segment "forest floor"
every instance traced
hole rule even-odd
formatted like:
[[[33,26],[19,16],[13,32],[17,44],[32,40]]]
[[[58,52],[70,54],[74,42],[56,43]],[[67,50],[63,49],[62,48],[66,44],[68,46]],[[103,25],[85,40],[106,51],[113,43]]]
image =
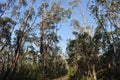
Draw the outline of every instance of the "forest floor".
[[[53,80],[69,80],[69,79],[68,75],[67,75],[60,77]]]

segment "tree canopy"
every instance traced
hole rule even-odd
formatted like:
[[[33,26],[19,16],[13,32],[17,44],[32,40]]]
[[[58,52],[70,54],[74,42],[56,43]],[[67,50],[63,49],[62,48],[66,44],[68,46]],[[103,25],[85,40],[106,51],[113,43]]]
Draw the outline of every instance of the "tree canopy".
[[[70,0],[66,1],[58,0],[6,0],[0,2],[0,80],[120,80],[119,73],[120,75],[120,17],[120,1],[118,0]],[[62,36],[71,36],[69,35],[65,35],[59,32],[59,31],[63,32],[62,27],[64,30],[65,26],[67,29],[66,34],[71,26],[73,27],[72,33],[74,37],[73,39],[69,39],[66,43],[67,45],[65,54],[62,51],[63,47],[60,47],[60,43],[62,40]]]

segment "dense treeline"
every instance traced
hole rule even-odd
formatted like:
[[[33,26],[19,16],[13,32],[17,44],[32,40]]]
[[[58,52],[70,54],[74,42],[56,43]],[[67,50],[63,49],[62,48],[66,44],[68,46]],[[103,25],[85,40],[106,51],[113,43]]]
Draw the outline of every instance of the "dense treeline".
[[[87,5],[85,6],[86,10],[85,13],[81,5],[82,0],[71,0],[68,8],[62,6],[61,2],[52,0],[48,1],[40,0],[8,0],[0,2],[0,80],[51,80],[56,79],[60,77],[64,79],[61,80],[116,80],[120,80],[119,73],[120,75],[120,42],[119,37],[120,39],[120,9],[119,0],[86,0]],[[61,49],[58,43],[60,42],[61,36],[59,36],[58,31],[61,25],[63,25],[66,21],[70,22],[75,29],[73,31],[74,39],[70,39],[67,44],[66,53],[68,57],[63,58]],[[80,9],[80,15],[81,21],[74,19],[74,14],[76,10],[74,9]],[[88,20],[88,16],[92,17],[95,22],[94,24],[90,24]]]

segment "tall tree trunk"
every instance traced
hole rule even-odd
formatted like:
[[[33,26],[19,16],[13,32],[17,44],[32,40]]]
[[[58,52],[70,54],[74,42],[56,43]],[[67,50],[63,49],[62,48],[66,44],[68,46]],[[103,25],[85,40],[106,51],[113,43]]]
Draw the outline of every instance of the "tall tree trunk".
[[[43,67],[42,72],[45,80],[45,59],[44,46],[44,27],[42,22],[41,25],[42,23],[40,30],[41,31],[40,34],[41,35],[40,40],[40,52],[42,59]]]
[[[91,68],[89,63],[87,61],[88,70],[88,74],[87,72],[88,77],[92,77]]]
[[[92,67],[93,79],[96,80],[97,80],[96,72],[95,68],[95,64],[93,64]]]

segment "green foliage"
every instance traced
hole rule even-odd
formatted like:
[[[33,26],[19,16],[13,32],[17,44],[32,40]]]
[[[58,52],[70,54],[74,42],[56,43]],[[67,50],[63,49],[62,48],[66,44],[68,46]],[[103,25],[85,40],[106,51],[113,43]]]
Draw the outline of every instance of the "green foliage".
[[[114,78],[114,79],[119,80],[117,76],[116,76],[119,72],[118,70],[120,69],[116,69],[120,65],[114,66],[114,70],[113,72],[113,67],[112,64],[114,63],[110,61],[113,57],[113,52],[114,54],[112,47],[111,45],[110,47],[110,44],[106,42],[109,38],[110,39],[112,43],[112,37],[110,36],[114,35],[114,36],[117,34],[112,34],[115,32],[107,32],[108,37],[106,40],[105,33],[104,35],[102,31],[103,29],[99,26],[95,29],[95,33],[93,37],[92,39],[88,34],[84,33],[84,34],[79,33],[75,34],[75,36],[77,35],[76,39],[72,40],[70,40],[67,48],[67,52],[69,56],[68,63],[71,67],[69,70],[70,70],[69,75],[71,80],[75,79],[82,80],[89,80],[87,79],[93,80],[91,76],[90,78],[89,72],[88,72],[90,67],[88,67],[92,64],[95,64],[96,66],[96,75],[98,79],[103,79],[107,80],[111,78],[112,77],[109,77],[114,75]],[[74,66],[76,66],[77,64],[77,71],[74,72]],[[109,68],[108,67],[108,66],[112,66],[112,67]],[[119,56],[118,54],[116,57],[117,60],[117,56]],[[108,47],[109,49],[105,48]],[[118,72],[115,71],[117,70]],[[114,72],[114,74],[112,73]],[[119,51],[118,52],[119,54]]]
[[[17,71],[16,69],[16,73],[14,77],[13,76],[13,80],[36,80],[41,79],[39,78],[43,76],[41,74],[41,73],[36,65],[27,64],[27,65],[20,66],[18,69]],[[41,76],[40,76],[40,75],[41,75]]]
[[[57,1],[49,2],[45,1],[35,0],[7,0],[0,3],[0,80],[53,80],[56,78],[62,77],[67,75],[69,78],[69,80],[120,80],[119,74],[120,74],[120,36],[120,22],[119,24],[120,16],[120,0],[93,0],[87,3],[88,8],[90,2],[91,8],[90,6],[91,13],[95,20],[96,20],[96,24],[92,24],[95,26],[93,33],[91,37],[92,26],[87,25],[87,10],[86,13],[86,17],[82,15],[84,27],[81,27],[80,21],[73,19],[71,23],[74,28],[73,34],[76,35],[74,39],[68,41],[67,50],[67,56],[68,54],[67,60],[60,56],[61,50],[58,44],[60,42],[61,36],[58,35],[58,31],[63,23],[66,23],[68,19],[73,18],[72,12],[74,12],[73,8],[81,8],[81,3],[80,5],[81,0],[72,0],[70,3],[71,9],[65,7],[60,5]],[[80,9],[80,10],[82,14],[82,9]]]
[[[63,76],[67,74],[67,69],[65,68],[65,64],[62,63],[62,61],[58,62],[51,63],[50,61],[46,63],[48,64],[45,70],[47,71],[45,75],[42,73],[42,69],[43,69],[42,65],[39,63],[34,64],[28,63],[27,64],[25,63],[18,67],[17,66],[16,73],[13,77],[12,79],[15,80],[22,80],[20,79],[25,80],[43,80],[41,79],[49,80]]]

